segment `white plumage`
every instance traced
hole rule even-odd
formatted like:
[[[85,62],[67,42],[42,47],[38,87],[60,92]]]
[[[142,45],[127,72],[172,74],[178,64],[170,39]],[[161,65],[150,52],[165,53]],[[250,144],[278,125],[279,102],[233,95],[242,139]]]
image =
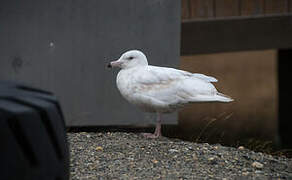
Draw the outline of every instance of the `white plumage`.
[[[219,93],[211,82],[217,82],[216,78],[197,73],[192,73],[172,68],[160,67],[148,65],[147,58],[141,51],[136,50],[132,50],[125,53],[116,61],[110,62],[109,67],[120,67],[121,69],[117,76],[117,86],[123,97],[131,103],[148,112],[158,112],[158,123],[154,134],[148,134],[145,136],[155,138],[160,136],[160,113],[164,113],[171,112],[189,103],[202,102],[212,102],[216,101],[221,102],[231,102],[233,99],[221,93]]]

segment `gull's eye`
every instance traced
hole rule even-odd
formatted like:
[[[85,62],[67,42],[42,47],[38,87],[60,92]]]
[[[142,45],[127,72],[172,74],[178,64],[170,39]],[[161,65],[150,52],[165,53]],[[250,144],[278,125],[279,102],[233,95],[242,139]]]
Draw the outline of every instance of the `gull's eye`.
[[[131,60],[135,57],[131,56],[127,58],[129,59],[130,60]]]

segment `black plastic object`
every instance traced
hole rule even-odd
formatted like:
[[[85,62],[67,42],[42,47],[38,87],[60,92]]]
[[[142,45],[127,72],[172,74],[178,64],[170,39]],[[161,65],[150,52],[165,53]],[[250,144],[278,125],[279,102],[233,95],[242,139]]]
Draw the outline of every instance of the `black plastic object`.
[[[292,98],[291,93],[292,88],[289,84],[289,79],[291,72],[291,67],[292,49],[280,49],[278,52],[278,74],[279,102],[278,108],[279,114],[278,132],[279,134],[280,140],[279,144],[281,148],[288,149],[292,149],[292,139],[291,141],[292,133],[291,129],[292,125],[292,122],[290,118],[291,114],[291,110],[289,104],[290,103]]]
[[[65,180],[69,179],[69,152],[66,137],[64,120],[60,106],[57,100],[52,94],[52,93],[9,82],[4,82],[0,81],[0,157],[1,161],[0,166],[0,179],[3,180],[55,180]]]

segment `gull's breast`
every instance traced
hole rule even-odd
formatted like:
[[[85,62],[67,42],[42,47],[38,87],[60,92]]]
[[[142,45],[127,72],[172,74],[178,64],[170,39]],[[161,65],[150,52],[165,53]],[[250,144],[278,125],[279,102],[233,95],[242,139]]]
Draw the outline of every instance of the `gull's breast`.
[[[122,96],[128,101],[133,104],[137,106],[141,109],[147,112],[153,112],[158,111],[165,112],[170,110],[169,104],[166,103],[152,96],[150,96],[149,92],[158,91],[156,90],[166,88],[167,84],[163,85],[162,83],[160,87],[160,85],[152,85],[154,86],[149,85],[137,84],[135,80],[137,73],[137,72],[130,70],[121,70],[117,76],[117,86]]]

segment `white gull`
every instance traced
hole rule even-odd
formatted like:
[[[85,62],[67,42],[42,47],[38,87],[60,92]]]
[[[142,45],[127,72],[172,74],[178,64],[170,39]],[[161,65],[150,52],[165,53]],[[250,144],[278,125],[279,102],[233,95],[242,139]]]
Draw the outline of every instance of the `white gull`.
[[[153,66],[149,65],[146,56],[141,51],[135,50],[130,50],[121,55],[121,56],[118,60],[109,63],[108,67],[117,67],[121,68],[117,76],[116,81],[117,86],[122,96],[131,103],[137,106],[144,111],[149,112],[157,112],[157,119],[156,128],[154,134],[144,133],[145,137],[156,138],[161,136],[161,113],[167,113],[172,112],[182,107],[187,104],[199,102],[230,102],[234,100],[228,96],[218,92],[211,82],[217,82],[217,80],[213,77],[197,73],[192,73],[185,71],[172,68]]]

